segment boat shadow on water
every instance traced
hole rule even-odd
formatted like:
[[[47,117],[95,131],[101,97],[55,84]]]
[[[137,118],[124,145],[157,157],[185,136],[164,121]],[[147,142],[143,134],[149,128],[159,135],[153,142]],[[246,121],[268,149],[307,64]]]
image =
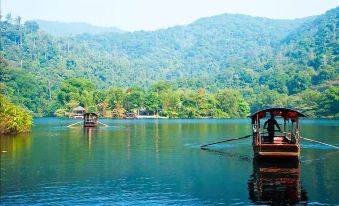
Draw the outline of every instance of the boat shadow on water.
[[[253,172],[249,179],[248,184],[249,198],[254,204],[275,205],[306,205],[308,199],[307,194],[301,184],[300,177],[300,162],[298,159],[276,160],[278,159],[270,160],[268,159],[264,161],[253,157]]]
[[[229,151],[221,149],[213,149],[209,148],[205,147],[207,148],[201,148],[202,150],[215,155],[223,156],[229,158],[235,159],[240,161],[244,161],[250,163],[252,158],[248,155],[241,154],[233,151]]]

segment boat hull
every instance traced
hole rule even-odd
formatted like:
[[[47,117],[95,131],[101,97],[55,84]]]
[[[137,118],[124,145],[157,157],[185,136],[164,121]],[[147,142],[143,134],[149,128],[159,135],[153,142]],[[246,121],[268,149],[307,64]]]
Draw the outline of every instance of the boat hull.
[[[85,122],[84,127],[96,127],[97,125],[97,123],[86,123]]]
[[[300,154],[300,149],[299,145],[295,144],[262,144],[260,145],[255,145],[254,148],[254,152],[255,156],[263,158],[299,158]]]

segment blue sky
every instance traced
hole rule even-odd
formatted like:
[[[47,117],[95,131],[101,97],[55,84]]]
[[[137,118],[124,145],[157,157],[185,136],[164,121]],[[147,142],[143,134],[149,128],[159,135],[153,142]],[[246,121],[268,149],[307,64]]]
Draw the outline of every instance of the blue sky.
[[[211,16],[224,13],[234,13],[278,19],[289,19],[300,18],[313,15],[319,15],[332,8],[339,6],[339,0],[165,0],[65,0],[0,0],[2,13],[5,14],[10,13],[14,16],[21,16],[24,20],[37,19],[50,20],[64,22],[86,22],[94,25],[103,26],[113,26],[127,31],[144,30],[152,30],[169,27],[170,26],[187,24],[202,17]]]

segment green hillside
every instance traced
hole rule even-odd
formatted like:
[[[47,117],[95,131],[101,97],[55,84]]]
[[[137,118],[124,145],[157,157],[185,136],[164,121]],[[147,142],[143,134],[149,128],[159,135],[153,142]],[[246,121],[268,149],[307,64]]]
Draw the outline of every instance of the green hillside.
[[[94,34],[81,34],[71,37],[63,37],[53,36],[40,30],[37,23],[31,21],[23,23],[8,16],[1,24],[1,60],[2,64],[1,73],[1,93],[11,97],[13,102],[24,106],[39,115],[49,115],[58,109],[65,109],[71,102],[98,109],[98,104],[105,103],[112,110],[117,109],[107,96],[112,89],[122,88],[126,99],[130,93],[126,89],[137,85],[145,97],[152,97],[154,85],[161,80],[165,80],[170,87],[163,91],[176,94],[180,105],[184,102],[192,102],[182,109],[181,117],[202,117],[206,116],[223,117],[243,116],[245,112],[240,112],[239,105],[248,104],[252,111],[267,106],[288,106],[300,109],[313,117],[338,117],[338,39],[337,35],[339,7],[319,16],[293,20],[275,20],[264,18],[227,14],[201,19],[186,26],[180,26],[149,32],[141,31],[135,32]],[[60,99],[61,83],[75,77],[81,77],[92,81],[96,88],[90,91],[90,99],[82,100],[77,96]],[[202,111],[198,104],[194,94],[202,89],[205,101],[210,103],[209,113],[196,115],[193,111]],[[219,104],[225,104],[219,93],[234,95],[237,102],[235,112],[228,111]],[[130,108],[122,101],[120,106],[127,110],[144,108],[148,98],[142,98],[135,108]],[[160,100],[158,107],[166,113],[175,111],[165,111],[165,98]],[[94,93],[103,93],[100,98]],[[224,93],[222,89],[231,89]]]

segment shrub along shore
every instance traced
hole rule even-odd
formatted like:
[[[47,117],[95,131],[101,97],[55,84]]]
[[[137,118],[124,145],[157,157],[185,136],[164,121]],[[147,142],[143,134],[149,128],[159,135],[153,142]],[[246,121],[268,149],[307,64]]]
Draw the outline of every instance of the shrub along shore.
[[[29,132],[31,128],[32,122],[32,118],[31,114],[27,111],[19,107],[12,104],[5,96],[1,95],[0,96],[0,123],[1,121],[0,128],[0,135],[3,134],[8,134],[25,132]]]

